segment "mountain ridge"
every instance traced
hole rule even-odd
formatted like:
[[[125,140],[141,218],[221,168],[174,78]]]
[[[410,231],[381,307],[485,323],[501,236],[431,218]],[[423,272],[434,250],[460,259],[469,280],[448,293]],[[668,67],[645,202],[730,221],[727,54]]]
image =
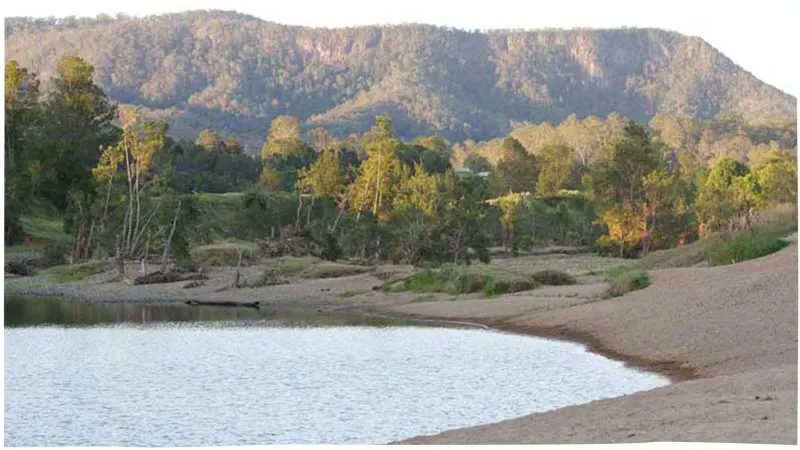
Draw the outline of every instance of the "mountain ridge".
[[[323,126],[340,135],[367,130],[377,114],[391,114],[401,137],[427,133],[442,135],[450,140],[485,139],[508,133],[511,122],[562,121],[568,114],[605,116],[614,111],[635,120],[647,120],[656,114],[687,115],[704,120],[719,114],[739,114],[751,121],[763,121],[796,115],[796,98],[757,79],[699,37],[653,28],[502,30],[473,31],[423,24],[383,25],[325,28],[278,24],[234,11],[193,11],[143,17],[62,19],[6,18],[6,59],[15,59],[46,79],[52,75],[56,57],[78,54],[96,67],[96,79],[113,100],[142,106],[152,116],[167,119],[178,137],[193,138],[202,127],[244,137],[251,149],[261,146],[271,119],[280,114],[297,115],[308,127]]]

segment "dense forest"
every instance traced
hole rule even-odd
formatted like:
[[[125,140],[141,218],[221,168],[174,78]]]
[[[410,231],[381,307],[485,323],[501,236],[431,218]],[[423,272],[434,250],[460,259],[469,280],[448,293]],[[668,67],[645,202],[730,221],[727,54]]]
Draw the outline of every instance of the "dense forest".
[[[709,121],[657,114],[650,122],[636,122],[614,112],[604,119],[568,117],[558,125],[521,123],[502,139],[451,145],[439,135],[420,135],[410,139],[399,138],[392,116],[377,115],[367,132],[342,136],[317,127],[304,134],[300,118],[282,114],[263,126],[269,131],[257,158],[244,153],[241,140],[207,128],[190,140],[171,139],[167,121],[148,119],[138,107],[116,105],[95,81],[94,67],[77,56],[58,58],[55,76],[45,81],[13,59],[5,66],[5,244],[21,242],[27,237],[21,219],[34,205],[45,201],[59,212],[73,243],[48,250],[53,257],[79,261],[116,255],[119,260],[161,252],[164,266],[173,259],[180,265],[192,266],[191,246],[230,238],[256,244],[268,255],[311,254],[327,259],[388,260],[407,264],[488,261],[491,247],[502,247],[509,254],[541,245],[592,246],[597,252],[627,257],[681,245],[713,232],[750,228],[753,216],[763,209],[797,200],[796,124],[794,120],[752,123],[737,115],[720,115]],[[232,208],[222,215],[218,199],[234,202]],[[235,193],[216,198],[208,193]]]
[[[42,19],[12,18],[5,20],[6,57],[39,74],[44,84],[57,74],[56,61],[62,56],[77,55],[95,67],[94,80],[109,98],[121,104],[137,105],[148,120],[167,120],[171,136],[192,141],[202,129],[211,128],[225,138],[234,135],[241,139],[248,153],[257,153],[268,132],[266,124],[282,114],[298,117],[304,134],[318,126],[339,137],[367,132],[376,115],[392,116],[395,133],[402,138],[435,134],[453,142],[486,140],[508,134],[517,123],[562,122],[574,113],[580,119],[592,116],[604,118],[613,113],[645,123],[657,115],[711,119],[719,114],[738,115],[750,124],[796,116],[796,99],[761,82],[699,38],[653,29],[498,31],[479,32],[420,25],[380,26],[324,29],[279,25],[240,14],[215,11],[197,11],[141,18],[117,17]]]

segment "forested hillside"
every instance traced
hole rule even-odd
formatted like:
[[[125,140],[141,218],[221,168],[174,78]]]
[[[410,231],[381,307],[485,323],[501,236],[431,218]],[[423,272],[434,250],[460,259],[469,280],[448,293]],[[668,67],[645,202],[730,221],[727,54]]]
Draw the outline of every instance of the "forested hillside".
[[[425,134],[438,134],[453,142],[494,138],[511,132],[511,122],[561,122],[570,115],[607,117],[612,111],[632,120],[647,121],[657,114],[708,119],[721,113],[741,115],[748,123],[796,116],[796,99],[756,79],[701,39],[654,29],[505,31],[473,32],[422,25],[382,26],[324,29],[280,25],[236,13],[199,11],[142,18],[40,19],[9,18],[5,23],[6,57],[35,72],[45,82],[55,76],[55,64],[61,56],[77,55],[95,67],[95,81],[114,101],[141,106],[148,117],[167,120],[172,136],[194,140],[202,129],[211,128],[225,137],[234,135],[244,139],[249,153],[257,153],[267,136],[269,121],[285,113],[299,118],[305,131],[322,126],[338,137],[368,130],[377,114],[391,116],[398,135],[405,138]]]

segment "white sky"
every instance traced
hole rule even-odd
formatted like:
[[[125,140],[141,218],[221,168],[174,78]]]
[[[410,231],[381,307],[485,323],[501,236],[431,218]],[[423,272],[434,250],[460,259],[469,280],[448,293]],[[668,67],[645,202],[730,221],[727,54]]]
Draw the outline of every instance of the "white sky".
[[[798,68],[798,20],[800,16],[800,0],[764,0],[732,1],[710,0],[477,0],[334,0],[141,0],[117,3],[106,0],[46,1],[17,1],[3,1],[2,11],[4,16],[95,16],[101,13],[112,14],[147,15],[198,9],[232,10],[283,24],[335,27],[370,24],[423,23],[469,29],[520,28],[524,29],[590,27],[659,27],[701,37],[757,77],[795,96],[800,95],[800,72]]]

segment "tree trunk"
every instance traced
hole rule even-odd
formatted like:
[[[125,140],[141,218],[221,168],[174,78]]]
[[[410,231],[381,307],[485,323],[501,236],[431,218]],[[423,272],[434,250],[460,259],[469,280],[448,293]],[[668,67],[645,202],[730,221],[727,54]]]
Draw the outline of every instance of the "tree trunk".
[[[108,216],[108,211],[110,196],[114,175],[113,172],[109,180],[106,196],[104,204],[103,214],[102,219],[100,225],[100,231],[105,232],[107,224]]]
[[[124,261],[122,252],[122,248],[123,236],[118,233],[116,240],[116,260],[119,280],[122,281],[124,277]]]
[[[302,199],[302,195],[301,193],[298,197],[298,208],[296,214],[296,222],[295,227],[298,231],[300,228],[300,219],[302,208],[303,201]]]
[[[240,284],[240,272],[241,264],[243,256],[243,250],[241,246],[237,245],[238,260],[237,263],[234,280],[233,286],[234,288],[238,288]]]
[[[312,196],[311,203],[307,210],[306,225],[306,227],[308,227],[310,223],[311,217],[312,212],[315,201],[315,196]]]
[[[91,258],[92,254],[91,249],[93,236],[93,232],[95,227],[95,222],[93,219],[91,225],[89,235],[87,240],[84,252],[84,258],[88,259]]]
[[[169,253],[172,239],[175,231],[178,218],[180,212],[181,204],[181,200],[179,200],[175,213],[173,221],[171,230],[166,240],[162,258],[161,270],[162,274],[167,272]]]

